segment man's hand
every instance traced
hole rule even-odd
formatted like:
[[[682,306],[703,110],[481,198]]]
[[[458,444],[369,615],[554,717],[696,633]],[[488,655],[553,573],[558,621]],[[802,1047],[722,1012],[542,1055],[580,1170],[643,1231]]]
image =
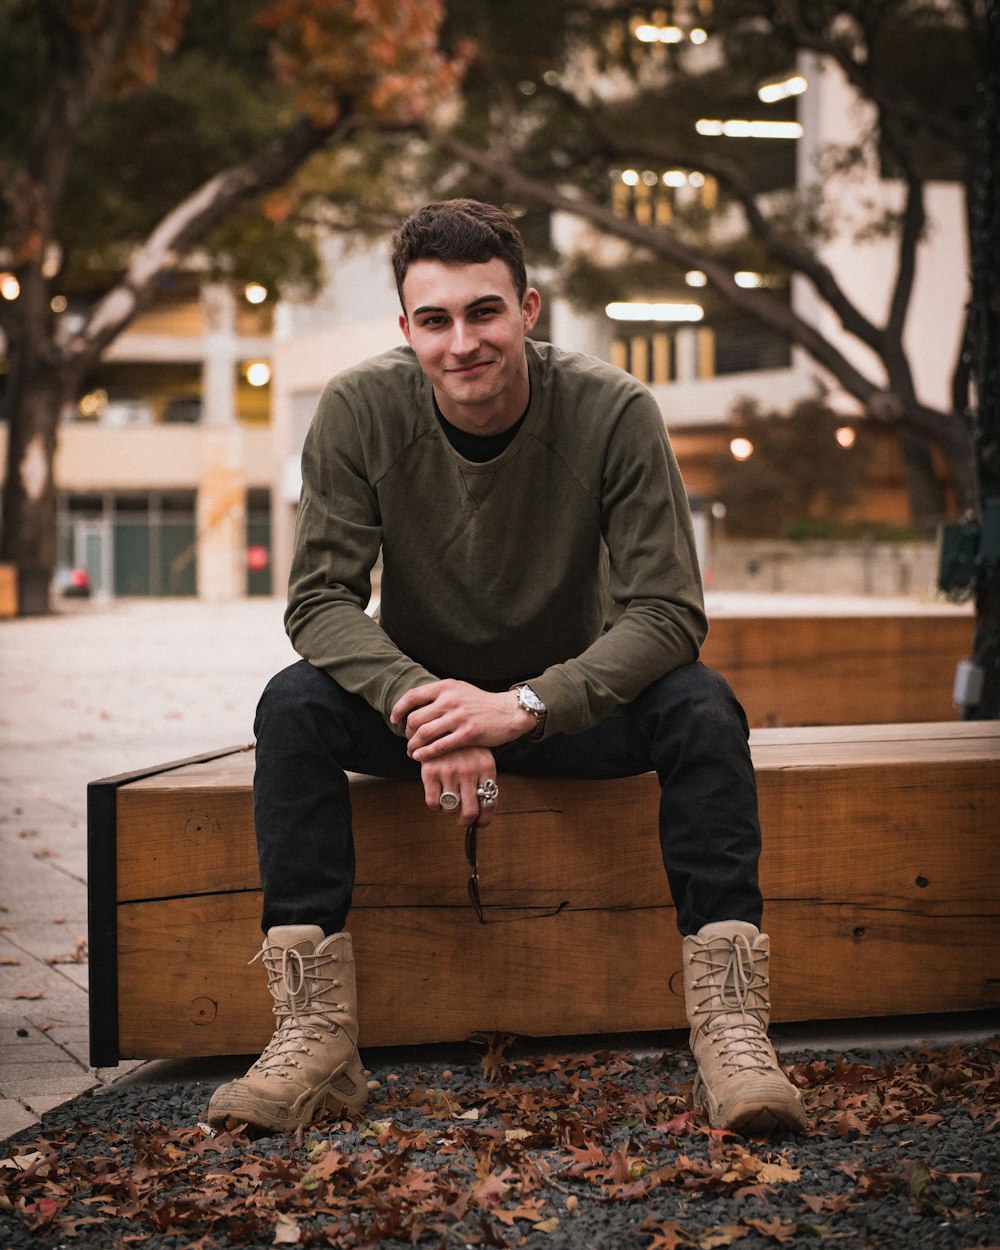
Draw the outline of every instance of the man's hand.
[[[531,714],[519,706],[517,692],[490,693],[468,683],[449,679],[416,687],[401,697],[392,710],[390,720],[393,725],[405,721],[409,755],[422,764],[469,747],[491,748],[515,740],[534,729],[535,721]]]
[[[461,805],[450,814],[464,827],[477,820],[481,828],[488,826],[496,809],[481,806],[476,790],[486,780],[496,780],[496,765],[492,752],[484,748],[474,747],[454,751],[421,765],[421,775],[427,807],[440,811],[440,797],[443,792],[449,791],[459,796]]]

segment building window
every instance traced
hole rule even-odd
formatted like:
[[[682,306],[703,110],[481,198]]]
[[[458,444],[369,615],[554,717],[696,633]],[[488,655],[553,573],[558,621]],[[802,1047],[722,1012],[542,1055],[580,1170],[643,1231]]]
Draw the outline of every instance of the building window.
[[[746,320],[718,322],[714,327],[714,357],[713,376],[781,369],[791,367],[791,346],[789,340],[766,325]]]
[[[60,561],[71,567],[86,568],[94,593],[118,596],[194,596],[197,586],[197,535],[195,519],[195,493],[191,491],[67,496],[61,503],[59,529]]]
[[[676,212],[696,206],[709,212],[716,207],[718,200],[718,184],[714,178],[696,171],[674,170],[657,171],[646,169],[631,168],[611,171],[612,207],[616,215],[634,220],[642,225],[668,226],[673,220]]]

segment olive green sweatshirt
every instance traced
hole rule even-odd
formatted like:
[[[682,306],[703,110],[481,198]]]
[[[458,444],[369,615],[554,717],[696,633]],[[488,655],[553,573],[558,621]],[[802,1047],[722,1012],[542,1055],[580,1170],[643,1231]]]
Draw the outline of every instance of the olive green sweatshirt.
[[[307,437],[285,627],[297,652],[385,715],[407,690],[441,677],[456,677],[496,691],[527,680],[548,708],[545,735],[589,728],[671,669],[696,659],[707,629],[687,498],[656,402],[638,381],[603,362],[528,340],[526,346],[532,399],[514,440],[495,459],[475,464],[455,452],[436,417],[432,389],[410,348],[400,347],[339,375],[326,386]],[[376,619],[366,614],[373,568],[382,550],[381,601]]]

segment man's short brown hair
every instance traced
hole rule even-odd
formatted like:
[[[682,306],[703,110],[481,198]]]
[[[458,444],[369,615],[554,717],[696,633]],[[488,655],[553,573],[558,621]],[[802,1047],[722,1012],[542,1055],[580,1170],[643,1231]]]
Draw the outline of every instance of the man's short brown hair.
[[[527,280],[521,235],[508,215],[495,206],[473,199],[454,199],[425,205],[406,218],[392,239],[392,263],[401,305],[403,282],[410,265],[417,260],[435,260],[455,264],[486,263],[495,258],[500,259],[508,266],[519,301],[523,301],[527,288]]]

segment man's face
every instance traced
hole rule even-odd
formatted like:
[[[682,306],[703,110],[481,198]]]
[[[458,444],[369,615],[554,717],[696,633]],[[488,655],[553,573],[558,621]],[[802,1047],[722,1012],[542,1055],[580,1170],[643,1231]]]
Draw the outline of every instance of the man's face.
[[[524,340],[537,321],[540,308],[539,293],[531,287],[519,302],[509,269],[499,257],[483,263],[457,264],[425,259],[412,263],[402,285],[404,313],[400,317],[401,330],[431,383],[443,415],[455,425],[473,434],[499,434],[520,419],[530,394]]]

